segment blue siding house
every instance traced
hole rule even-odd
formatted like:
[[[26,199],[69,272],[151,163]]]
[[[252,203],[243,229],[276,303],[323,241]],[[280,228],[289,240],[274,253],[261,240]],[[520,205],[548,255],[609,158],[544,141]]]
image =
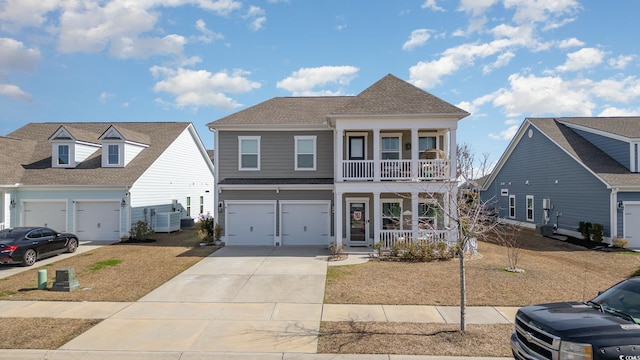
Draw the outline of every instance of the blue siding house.
[[[557,233],[580,237],[578,228],[580,221],[603,225],[605,243],[619,237],[629,240],[629,247],[640,248],[640,164],[638,150],[640,142],[640,117],[593,117],[583,118],[562,117],[558,118],[526,118],[490,176],[480,186],[480,194],[483,201],[488,201],[496,210],[502,220],[530,227],[541,225],[553,226]]]

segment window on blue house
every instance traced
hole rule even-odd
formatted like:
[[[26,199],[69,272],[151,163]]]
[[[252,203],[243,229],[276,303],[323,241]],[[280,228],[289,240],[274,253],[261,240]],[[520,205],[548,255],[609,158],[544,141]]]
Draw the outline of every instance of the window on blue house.
[[[534,221],[534,196],[532,195],[527,195],[526,198],[526,220],[529,221]]]
[[[516,216],[516,200],[515,195],[510,195],[509,198],[509,218],[515,218]]]

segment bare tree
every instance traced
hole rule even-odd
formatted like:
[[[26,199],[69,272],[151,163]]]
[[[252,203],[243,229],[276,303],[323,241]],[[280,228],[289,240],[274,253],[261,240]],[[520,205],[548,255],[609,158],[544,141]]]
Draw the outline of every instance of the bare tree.
[[[520,255],[520,242],[518,236],[522,228],[514,224],[507,223],[503,223],[495,228],[495,237],[499,245],[503,246],[505,248],[509,265],[506,270],[510,272],[523,272],[525,271],[517,267]]]
[[[470,180],[476,179],[487,175],[490,169],[490,153],[483,153],[480,158],[477,158],[475,153],[469,144],[465,143],[457,143],[457,163],[458,165],[457,176],[463,175],[466,178]]]
[[[465,255],[470,253],[476,249],[478,240],[485,240],[497,225],[498,223],[493,221],[488,206],[489,202],[483,202],[476,193],[457,193],[453,182],[449,194],[455,198],[454,203],[446,206],[441,202],[437,202],[442,214],[450,220],[450,228],[455,229],[456,239],[456,250],[459,260],[460,288],[460,331],[466,331],[466,278]],[[435,199],[436,195],[427,193],[425,196]]]

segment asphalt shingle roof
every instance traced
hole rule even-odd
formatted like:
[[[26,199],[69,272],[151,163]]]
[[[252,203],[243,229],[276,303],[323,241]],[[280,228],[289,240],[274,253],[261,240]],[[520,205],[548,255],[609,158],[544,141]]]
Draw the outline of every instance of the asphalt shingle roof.
[[[422,115],[431,114],[456,116],[460,118],[470,115],[465,111],[448,103],[417,87],[389,74],[356,96],[294,97],[276,97],[207,124],[213,128],[232,125],[238,126],[273,125],[315,125],[320,126],[327,125],[327,116],[352,115]]]
[[[562,148],[596,174],[611,186],[640,186],[640,173],[632,173],[624,166],[561,122],[568,122],[591,127],[599,130],[612,129],[616,127],[620,130],[624,128],[627,134],[638,133],[640,129],[640,118],[614,118],[622,120],[617,124],[625,124],[624,126],[616,125],[616,120],[609,122],[611,118],[529,118],[528,120]],[[634,123],[638,129],[634,130],[626,127]]]
[[[0,152],[0,185],[12,185],[19,182],[25,185],[132,185],[167,148],[190,124],[186,122],[125,122],[121,123],[31,123],[9,134],[5,137],[0,137],[0,148],[7,149]],[[124,168],[101,168],[101,149],[97,150],[74,169],[52,168],[52,146],[48,139],[62,125],[78,140],[99,144],[98,138],[112,125],[128,139],[149,145],[141,152]]]

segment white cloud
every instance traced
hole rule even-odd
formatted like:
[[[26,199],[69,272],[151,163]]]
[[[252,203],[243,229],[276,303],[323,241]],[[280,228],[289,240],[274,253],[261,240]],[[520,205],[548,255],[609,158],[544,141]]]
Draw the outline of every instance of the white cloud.
[[[6,96],[25,101],[32,101],[32,97],[17,86],[12,84],[0,84],[0,95]]]
[[[594,48],[583,48],[575,52],[568,54],[566,62],[562,65],[556,67],[556,70],[562,72],[572,71],[576,71],[591,68],[603,62],[604,56],[606,54],[602,51]]]
[[[504,8],[511,9],[515,9],[515,13],[513,19],[517,24],[538,23],[546,23],[548,28],[555,28],[567,23],[567,19],[559,20],[563,16],[572,14],[580,9],[580,4],[575,0],[503,0]]]
[[[571,39],[566,39],[561,41],[558,43],[558,47],[562,49],[572,47],[577,47],[584,46],[584,42],[579,40],[576,38],[569,38]]]
[[[494,93],[495,97],[493,101],[494,106],[503,108],[505,113],[510,117],[517,117],[523,114],[539,115],[546,114],[558,115],[563,114],[579,116],[590,116],[595,106],[590,96],[588,83],[578,81],[566,81],[559,77],[538,77],[534,75],[524,76],[517,74],[513,74],[509,77],[510,89],[501,89]]]
[[[63,53],[84,52],[100,52],[108,48],[110,54],[120,58],[135,57],[147,57],[156,55],[181,54],[184,43],[184,36],[173,34],[162,37],[153,33],[161,33],[162,29],[157,28],[157,23],[161,13],[158,9],[164,7],[175,7],[187,5],[193,5],[221,16],[226,16],[243,5],[237,0],[149,0],[141,1],[119,0],[88,0],[78,1],[48,0],[21,0],[0,2],[0,20],[5,28],[18,30],[22,27],[33,26],[46,26],[45,30],[57,37],[58,50]]]
[[[102,92],[99,96],[99,100],[101,103],[105,103],[108,99],[114,96],[116,94],[106,92]]]
[[[519,125],[513,125],[497,134],[491,133],[488,134],[489,138],[493,139],[494,140],[507,140],[507,141],[511,140],[516,133],[519,127]]]
[[[632,76],[618,79],[613,78],[601,80],[597,82],[592,82],[590,85],[591,91],[595,96],[608,101],[624,103],[640,102],[640,79]]]
[[[445,10],[445,9],[437,5],[436,0],[425,0],[425,3],[420,7],[425,8],[427,8],[435,11],[439,11],[444,12]]]
[[[628,108],[624,109],[624,108],[611,107],[607,107],[596,116],[603,117],[626,116],[640,116],[640,108]]]
[[[616,58],[613,58],[609,60],[609,64],[612,68],[621,69],[625,69],[629,63],[630,63],[636,59],[636,55],[621,55]]]
[[[39,50],[34,48],[27,48],[22,42],[9,38],[0,38],[0,58],[0,73],[9,70],[15,70],[30,71],[34,69],[41,59],[41,56]]]
[[[276,87],[292,92],[294,96],[338,95],[342,93],[340,89],[336,91],[320,90],[314,90],[314,88],[331,84],[336,84],[340,86],[348,85],[360,69],[352,66],[323,66],[314,68],[302,68],[292,73],[289,77],[277,82]]]
[[[214,41],[224,39],[223,35],[215,32],[207,28],[206,23],[203,19],[198,19],[196,22],[196,28],[203,34],[197,38],[198,40],[206,43],[210,43]]]
[[[233,109],[242,106],[237,101],[227,96],[226,93],[245,93],[260,88],[261,84],[248,79],[249,72],[241,70],[234,70],[231,74],[224,70],[214,74],[206,70],[193,70],[181,68],[177,69],[155,66],[150,69],[153,76],[160,79],[154,86],[153,91],[158,92],[165,92],[175,96],[175,104],[177,108],[211,106],[226,110]],[[157,103],[166,104],[165,100],[155,99]]]
[[[431,30],[427,29],[417,29],[412,31],[410,36],[408,40],[403,44],[402,49],[405,50],[411,50],[417,47],[423,46],[427,42],[431,36]]]
[[[459,10],[469,13],[471,13],[474,17],[483,16],[486,10],[498,2],[498,0],[461,0]]]
[[[483,74],[487,74],[494,70],[495,69],[507,66],[510,62],[515,56],[515,53],[511,52],[510,50],[499,55],[494,63],[487,65],[483,66]]]
[[[249,26],[252,31],[257,31],[263,28],[265,23],[267,19],[265,10],[257,6],[251,5],[248,10],[244,18],[249,19],[250,23]]]

